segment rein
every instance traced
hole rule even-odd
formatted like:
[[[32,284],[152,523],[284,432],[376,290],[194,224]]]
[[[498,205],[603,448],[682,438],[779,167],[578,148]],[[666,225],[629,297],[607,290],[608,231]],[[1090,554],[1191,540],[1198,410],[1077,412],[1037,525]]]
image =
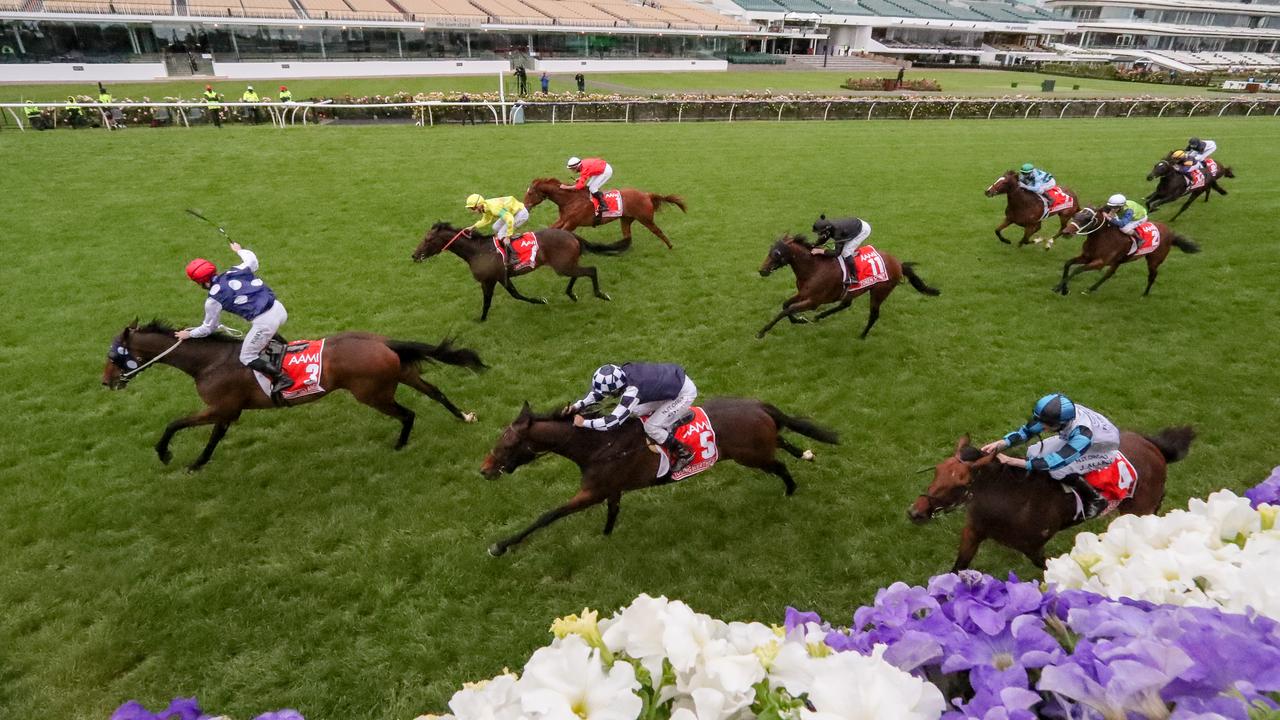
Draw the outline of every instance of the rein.
[[[174,344],[151,359],[134,369],[125,371],[121,375],[121,379],[126,382],[131,380],[144,370],[166,356],[178,347],[184,340],[178,339]]]
[[[1091,235],[1104,227],[1105,223],[1101,213],[1095,212],[1093,216],[1093,220],[1088,223],[1084,226],[1077,225],[1073,219],[1069,225],[1075,225],[1079,234]],[[1096,226],[1092,226],[1093,221],[1096,221]]]
[[[464,228],[456,234],[441,248],[440,252],[442,253],[448,250],[448,249],[455,241],[461,237],[466,233],[468,229]]]

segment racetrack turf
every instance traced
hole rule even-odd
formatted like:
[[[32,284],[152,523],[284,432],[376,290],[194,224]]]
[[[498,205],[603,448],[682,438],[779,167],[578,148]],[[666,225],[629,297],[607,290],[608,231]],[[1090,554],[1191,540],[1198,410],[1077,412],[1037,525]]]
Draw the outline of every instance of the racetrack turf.
[[[326,127],[1,134],[7,170],[1,201],[4,411],[0,431],[0,717],[103,718],[127,698],[162,705],[173,695],[197,695],[208,709],[242,718],[273,707],[297,707],[310,720],[405,718],[441,709],[460,684],[518,666],[545,638],[551,618],[589,606],[609,611],[643,592],[678,597],[717,617],[778,621],[789,604],[839,620],[894,580],[919,583],[952,565],[961,516],[918,528],[903,513],[962,432],[986,441],[1016,426],[1039,395],[1058,389],[1135,430],[1192,422],[1200,432],[1189,458],[1171,468],[1167,509],[1222,486],[1243,490],[1277,465],[1276,210],[1280,205],[1280,124],[1256,119],[521,126],[500,128]],[[233,261],[217,234],[185,215],[198,206],[261,256],[263,275],[287,305],[292,339],[358,328],[433,342],[452,334],[494,366],[486,375],[429,366],[425,375],[481,421],[466,426],[407,388],[398,397],[419,414],[409,447],[393,453],[396,423],[344,395],[298,409],[245,414],[201,474],[183,472],[208,437],[206,428],[178,435],[173,466],[161,466],[151,448],[166,422],[200,407],[189,378],[170,368],[149,370],[122,392],[99,386],[109,340],[136,316],[196,324],[203,298],[181,273],[191,256]],[[786,459],[801,488],[788,500],[778,479],[731,465],[683,482],[626,496],[615,535],[602,538],[603,507],[560,521],[502,560],[484,550],[576,491],[576,468],[550,456],[494,482],[478,476],[479,463],[525,398],[546,409],[580,396],[597,364],[635,358],[683,362],[704,395],[754,395],[839,430],[840,447],[815,446],[816,464]],[[559,173],[566,155],[601,154],[614,163],[616,183],[686,196],[689,214],[666,209],[659,218],[677,246],[669,252],[639,227],[633,251],[618,258],[589,256],[613,302],[563,297],[563,281],[542,270],[518,284],[550,301],[539,308],[496,296],[489,323],[477,324],[480,294],[460,260],[448,255],[415,266],[408,257],[428,224],[442,217],[461,222],[467,193],[522,193],[530,177]],[[1004,204],[981,193],[999,172],[1031,159],[1092,202],[1118,191],[1141,196],[1150,163],[1192,134],[1214,138],[1237,175],[1227,196],[1194,206],[1175,226],[1204,247],[1199,256],[1172,252],[1150,297],[1143,299],[1144,269],[1126,265],[1096,296],[1050,294],[1075,240],[1048,252],[999,244],[991,233]],[[818,213],[859,213],[874,225],[872,244],[911,262],[943,295],[932,299],[899,287],[867,341],[857,341],[867,304],[812,326],[780,325],[762,342],[753,335],[793,290],[788,271],[763,280],[755,274],[774,236],[807,227]],[[986,545],[975,566],[993,574],[1037,575],[1024,559]],[[583,233],[600,242],[617,237],[614,225]],[[537,207],[532,225],[550,223],[553,211]]]

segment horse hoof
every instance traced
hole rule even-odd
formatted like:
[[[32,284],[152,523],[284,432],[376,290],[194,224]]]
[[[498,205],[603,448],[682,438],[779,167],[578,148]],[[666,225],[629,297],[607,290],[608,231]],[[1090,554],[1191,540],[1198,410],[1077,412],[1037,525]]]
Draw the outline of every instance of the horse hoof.
[[[188,474],[193,474],[200,471],[203,467],[203,464],[196,463],[186,467],[184,471]]]
[[[487,550],[488,554],[492,557],[499,557],[504,554],[506,550],[498,544],[494,543]]]
[[[163,451],[157,450],[157,454],[160,461],[165,465],[169,464],[172,458],[172,453],[168,451]]]
[[[477,420],[476,414],[473,412],[469,412],[463,414],[461,419],[466,423],[475,423]]]
[[[543,305],[547,304],[548,300],[545,298],[537,298],[536,301],[537,304]]]
[[[812,450],[807,449],[802,453],[801,458],[802,460],[811,462],[815,460],[815,455]]]
[[[567,294],[567,295],[571,301],[575,302],[579,301],[576,295],[572,294]]]
[[[611,297],[606,293],[600,293],[596,295],[600,299],[606,301],[611,301]]]

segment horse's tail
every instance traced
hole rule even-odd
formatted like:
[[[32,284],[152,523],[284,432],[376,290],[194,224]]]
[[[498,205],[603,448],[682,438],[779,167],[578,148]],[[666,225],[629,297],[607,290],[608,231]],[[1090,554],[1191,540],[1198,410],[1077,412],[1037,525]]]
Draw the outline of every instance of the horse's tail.
[[[594,254],[613,255],[621,254],[629,249],[631,245],[631,237],[625,237],[616,243],[608,244],[593,243],[574,233],[573,235],[579,243],[582,249]]]
[[[904,262],[902,265],[902,272],[914,289],[923,294],[930,296],[939,296],[941,291],[926,284],[914,270],[915,263],[911,262]]]
[[[833,430],[821,427],[809,419],[801,417],[792,417],[787,415],[775,406],[763,402],[763,408],[779,428],[784,428],[821,442],[831,444],[838,444],[838,434]]]
[[[1190,446],[1197,435],[1191,426],[1179,426],[1163,429],[1155,436],[1145,436],[1143,437],[1157,447],[1167,463],[1172,463],[1183,459],[1187,456]]]
[[[672,204],[680,208],[682,212],[687,212],[687,208],[682,197],[675,195],[660,195],[653,192],[648,194],[650,200],[653,205],[655,212],[660,209],[663,204]]]
[[[424,361],[433,361],[463,367],[478,372],[488,368],[475,351],[465,348],[454,348],[451,338],[445,338],[438,346],[414,341],[387,340],[385,344],[398,355],[402,365],[414,366]]]
[[[1200,246],[1189,239],[1174,233],[1172,241],[1173,245],[1185,253],[1192,254],[1201,252]]]

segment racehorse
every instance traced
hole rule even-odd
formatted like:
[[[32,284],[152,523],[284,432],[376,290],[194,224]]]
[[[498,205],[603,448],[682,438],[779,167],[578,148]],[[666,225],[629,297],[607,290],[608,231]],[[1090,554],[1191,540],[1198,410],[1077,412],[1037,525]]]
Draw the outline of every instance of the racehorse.
[[[680,196],[651,193],[631,188],[620,188],[623,210],[621,218],[601,218],[597,223],[590,193],[585,189],[562,189],[561,181],[555,178],[539,178],[531,181],[524,197],[524,205],[530,210],[545,200],[549,200],[559,208],[559,218],[551,227],[571,231],[579,227],[610,223],[615,219],[621,219],[622,241],[611,246],[620,251],[628,249],[632,241],[631,229],[633,222],[638,221],[671,249],[673,244],[654,221],[655,212],[665,204],[671,204],[687,212],[684,200]]]
[[[483,461],[480,471],[487,479],[510,473],[546,453],[558,454],[576,463],[582,472],[580,490],[567,503],[547,512],[518,534],[492,544],[488,552],[498,557],[536,531],[557,520],[603,502],[608,502],[604,535],[612,534],[618,515],[622,493],[671,482],[670,475],[658,478],[659,456],[651,451],[640,422],[629,421],[610,432],[574,427],[571,414],[535,415],[526,403]],[[791,417],[772,405],[753,399],[715,398],[701,405],[714,429],[720,457],[775,475],[783,481],[786,495],[791,496],[797,487],[785,464],[774,457],[778,447],[797,458],[813,460],[813,451],[799,449],[779,433],[785,428],[823,443],[838,444],[838,434],[805,418]]]
[[[1224,177],[1235,178],[1232,168],[1221,163],[1217,163],[1217,174],[1210,174],[1207,168],[1201,168],[1207,177],[1204,185],[1196,190],[1188,191],[1192,181],[1189,175],[1184,175],[1176,170],[1176,163],[1170,155],[1156,164],[1146,178],[1149,181],[1160,177],[1156,189],[1144,199],[1143,203],[1151,213],[1159,207],[1175,201],[1185,195],[1189,195],[1186,201],[1170,221],[1174,220],[1194,202],[1197,197],[1203,195],[1206,203],[1210,198],[1210,188],[1224,196],[1229,193],[1218,185],[1217,180]]]
[[[880,252],[888,276],[885,280],[848,292],[839,263],[844,262],[840,258],[811,254],[815,246],[808,243],[804,236],[784,235],[772,245],[766,258],[759,270],[760,275],[766,277],[783,266],[789,265],[795,274],[797,290],[796,294],[784,301],[780,312],[757,333],[757,338],[763,338],[772,327],[785,317],[793,324],[802,324],[810,321],[799,313],[838,301],[838,306],[816,314],[814,322],[835,313],[847,309],[858,296],[870,292],[870,314],[859,339],[864,339],[878,319],[880,306],[904,277],[920,293],[931,296],[940,296],[940,291],[927,285],[915,272],[911,262],[902,263],[887,253]]]
[[[588,277],[592,283],[594,296],[605,301],[612,299],[600,290],[596,267],[579,265],[581,250],[602,254],[612,254],[617,251],[608,246],[593,244],[567,231],[549,228],[534,232],[538,245],[535,265],[515,271],[510,270],[497,250],[492,237],[467,230],[459,230],[445,222],[436,222],[426,234],[412,255],[413,262],[420,262],[448,249],[467,263],[474,278],[481,286],[483,298],[482,322],[487,319],[495,285],[501,284],[514,299],[534,304],[546,304],[546,298],[532,298],[522,295],[512,283],[512,277],[526,274],[547,264],[561,276],[570,278],[565,292],[572,301],[578,300],[572,288],[579,277]]]
[[[967,504],[967,515],[952,573],[968,568],[981,543],[988,538],[1020,552],[1038,567],[1045,568],[1044,547],[1057,532],[1077,524],[1077,499],[1046,473],[1032,473],[1001,463],[995,454],[986,454],[971,445],[969,435],[959,438],[953,456],[935,466],[933,482],[907,509],[908,519],[920,525],[943,513]],[[1154,437],[1127,431],[1121,433],[1121,450],[1137,472],[1136,488],[1131,496],[1120,502],[1116,509],[1122,514],[1151,514],[1158,511],[1165,493],[1167,465],[1185,458],[1195,434],[1191,427],[1167,428]]]
[[[1007,197],[1004,221],[994,230],[997,237],[1002,243],[1011,244],[1000,232],[1009,225],[1017,225],[1023,228],[1025,234],[1019,243],[1019,247],[1030,244],[1032,236],[1039,231],[1045,216],[1046,206],[1038,194],[1019,185],[1017,171],[1009,170],[988,187],[985,192],[988,198],[1004,193]],[[1062,236],[1068,220],[1078,209],[1078,200],[1076,194],[1061,185],[1057,187],[1071,198],[1071,205],[1054,213],[1060,220],[1060,230],[1049,241],[1049,245],[1058,237]]]
[[[200,425],[214,425],[204,450],[188,470],[197,470],[205,465],[233,422],[246,410],[269,409],[278,406],[260,387],[251,370],[239,362],[241,340],[218,332],[203,339],[176,340],[173,328],[156,320],[140,328],[135,320],[113,339],[101,382],[112,390],[124,389],[137,374],[154,363],[168,364],[192,376],[205,407],[200,412],[169,422],[154,450],[165,465],[172,459],[168,444],[179,430]],[[436,361],[477,371],[487,368],[473,350],[453,347],[448,338],[438,345],[392,339],[365,332],[344,332],[325,338],[319,384],[325,391],[282,402],[289,406],[312,402],[339,390],[348,390],[360,402],[401,421],[401,430],[394,449],[400,450],[407,442],[415,420],[415,412],[395,401],[396,387],[402,383],[434,399],[461,421],[475,422],[474,414],[461,412],[439,389],[419,376],[421,363]]]
[[[1066,235],[1084,234],[1088,236],[1083,244],[1079,255],[1070,259],[1064,263],[1062,281],[1052,289],[1065,296],[1068,292],[1068,280],[1083,272],[1107,268],[1097,282],[1085,292],[1092,293],[1114,274],[1120,265],[1145,256],[1148,269],[1148,283],[1142,295],[1148,295],[1156,279],[1159,267],[1169,255],[1171,243],[1185,253],[1198,253],[1201,249],[1193,241],[1179,235],[1169,226],[1158,222],[1153,222],[1159,231],[1160,243],[1156,249],[1144,256],[1129,253],[1133,244],[1132,239],[1106,220],[1096,208],[1089,207],[1078,211],[1064,229]],[[1082,265],[1072,272],[1072,265]]]

